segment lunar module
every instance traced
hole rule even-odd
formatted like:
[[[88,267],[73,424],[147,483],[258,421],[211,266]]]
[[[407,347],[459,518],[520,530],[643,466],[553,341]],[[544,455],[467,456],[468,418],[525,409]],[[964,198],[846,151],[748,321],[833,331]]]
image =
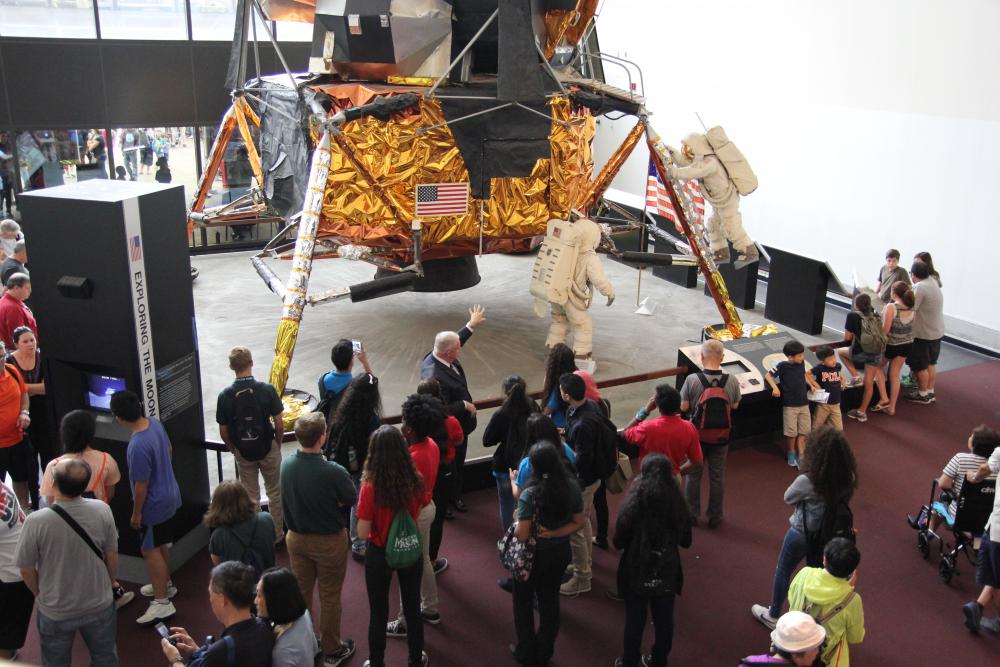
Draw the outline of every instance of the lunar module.
[[[240,0],[228,83],[234,99],[220,126],[203,179],[192,202],[189,225],[242,224],[281,218],[285,227],[252,261],[259,275],[284,302],[269,382],[283,391],[305,306],[341,299],[360,301],[405,290],[446,291],[478,283],[477,254],[526,252],[541,241],[549,221],[587,217],[603,224],[601,250],[636,264],[698,264],[723,317],[720,334],[738,338],[744,329],[707,247],[689,190],[671,176],[672,156],[650,124],[635,65],[598,51],[594,28],[597,0],[260,0]],[[644,140],[677,218],[683,254],[619,252],[612,239],[613,233],[641,228],[661,237],[666,233],[602,197],[633,148]],[[249,76],[250,55],[270,20],[311,20],[315,31],[307,73],[293,73],[279,51],[284,73]],[[205,208],[205,200],[233,134],[243,137],[254,183],[249,195],[222,207]],[[368,262],[376,269],[372,282],[318,291],[308,285],[314,259],[336,258]],[[595,177],[591,146],[598,116],[634,116],[636,125]],[[624,69],[636,80],[627,90],[605,84],[603,70],[609,65]],[[286,282],[279,279],[268,263],[275,259],[291,259],[292,271]]]

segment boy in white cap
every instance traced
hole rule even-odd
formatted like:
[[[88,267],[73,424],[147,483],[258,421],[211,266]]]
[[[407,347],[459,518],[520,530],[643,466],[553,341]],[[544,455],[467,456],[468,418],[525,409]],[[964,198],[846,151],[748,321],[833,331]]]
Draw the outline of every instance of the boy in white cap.
[[[775,628],[771,634],[772,644],[771,651],[764,655],[748,656],[740,662],[739,667],[762,664],[786,664],[801,667],[812,667],[826,638],[826,632],[822,625],[818,624],[812,616],[800,611],[790,611],[779,618]]]

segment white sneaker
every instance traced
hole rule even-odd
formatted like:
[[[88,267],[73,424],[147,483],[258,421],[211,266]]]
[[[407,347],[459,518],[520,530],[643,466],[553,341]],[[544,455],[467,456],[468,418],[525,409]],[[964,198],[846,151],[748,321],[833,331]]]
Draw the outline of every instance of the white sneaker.
[[[145,597],[154,597],[154,590],[152,584],[146,584],[141,587],[140,590],[141,595]],[[175,597],[177,593],[177,588],[172,582],[168,582],[167,593],[167,598],[171,599]]]
[[[115,598],[115,606],[116,610],[120,609],[125,606],[132,602],[135,597],[135,593],[131,591],[125,591],[120,597]]]
[[[777,619],[773,618],[769,613],[769,609],[765,606],[756,604],[751,606],[751,612],[755,619],[767,627],[772,630],[776,628]]]
[[[145,626],[152,625],[160,621],[168,619],[176,614],[176,609],[172,603],[168,601],[165,603],[154,601],[150,605],[146,612],[135,621],[140,625]]]

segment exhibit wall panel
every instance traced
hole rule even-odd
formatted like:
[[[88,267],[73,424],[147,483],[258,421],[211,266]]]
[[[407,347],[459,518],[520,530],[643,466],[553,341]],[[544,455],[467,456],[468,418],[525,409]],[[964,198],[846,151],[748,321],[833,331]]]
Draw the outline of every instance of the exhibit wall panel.
[[[38,129],[96,127],[105,128],[124,125],[155,126],[185,126],[218,124],[230,102],[230,91],[224,87],[230,44],[221,42],[106,40],[64,40],[13,38],[0,38],[0,83],[8,99],[0,91],[0,126],[12,129]],[[305,71],[308,62],[310,43],[281,44],[285,57],[293,71]],[[282,72],[281,65],[271,44],[260,44],[261,71],[266,75]]]
[[[3,62],[11,114],[10,123],[16,126],[31,128],[86,126],[92,124],[79,119],[88,118],[103,119],[105,115],[105,88],[100,55],[96,47],[79,41],[40,40],[9,41],[3,45]],[[44,72],[57,73],[59,76],[44,76]]]
[[[994,263],[997,214],[987,194],[1000,179],[1000,163],[991,157],[1000,153],[1000,88],[990,84],[1000,67],[1000,50],[995,45],[995,27],[1000,24],[1000,3],[983,0],[960,0],[944,5],[923,0],[885,0],[880,3],[776,0],[766,3],[713,0],[688,5],[618,0],[605,3],[598,25],[603,51],[635,61],[642,67],[652,125],[674,146],[689,132],[701,129],[696,111],[708,126],[721,124],[746,155],[760,178],[760,189],[742,201],[744,224],[756,241],[830,262],[842,281],[850,285],[856,271],[862,283],[873,283],[887,248],[897,247],[907,263],[916,251],[930,251],[942,276],[949,333],[1000,350],[1000,308],[984,308],[979,280]],[[612,188],[642,196],[648,155],[640,148],[624,167]],[[598,163],[610,154],[634,121],[601,121],[595,148]],[[608,82],[623,86],[624,76],[613,67],[606,68]]]
[[[180,118],[190,118],[195,107],[193,73],[191,65],[191,51],[188,42],[139,43],[128,41],[105,41],[101,44],[107,89],[108,120],[110,125],[144,125],[151,126],[168,125]]]

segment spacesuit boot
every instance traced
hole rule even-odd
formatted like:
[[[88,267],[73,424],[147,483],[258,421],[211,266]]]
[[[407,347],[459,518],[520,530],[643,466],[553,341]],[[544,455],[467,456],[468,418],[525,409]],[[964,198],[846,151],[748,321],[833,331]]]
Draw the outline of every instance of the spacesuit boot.
[[[734,268],[741,269],[759,260],[759,253],[755,244],[751,243],[750,245],[737,253],[736,261],[734,263]]]
[[[731,255],[728,246],[712,251],[712,258],[715,263],[719,265],[729,263],[731,260]]]

